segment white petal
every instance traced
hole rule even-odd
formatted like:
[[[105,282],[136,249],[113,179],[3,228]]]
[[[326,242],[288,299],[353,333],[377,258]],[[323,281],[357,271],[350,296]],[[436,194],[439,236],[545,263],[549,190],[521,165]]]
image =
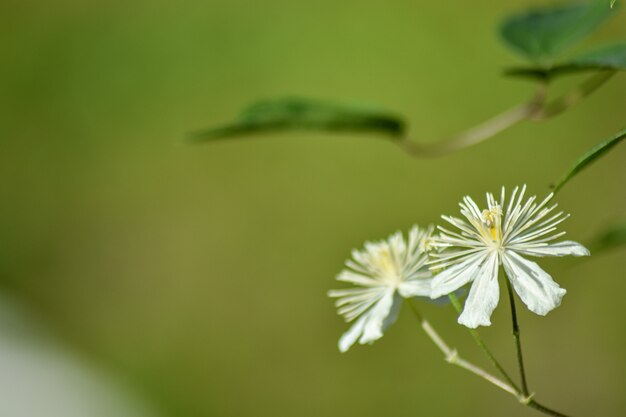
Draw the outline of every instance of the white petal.
[[[330,297],[337,298],[342,297],[340,298],[351,296],[377,292],[379,288],[373,287],[368,287],[364,288],[360,287],[352,287],[354,288],[338,289],[329,290],[326,294]]]
[[[430,298],[435,299],[453,292],[473,279],[481,264],[486,256],[486,252],[481,252],[469,257],[464,261],[450,267],[435,276],[432,282]]]
[[[402,296],[395,291],[392,305],[390,311],[388,315],[383,322],[383,326],[382,330],[385,331],[397,320],[402,304],[403,300]]]
[[[339,281],[349,282],[356,285],[365,286],[379,286],[380,282],[368,276],[358,273],[344,269],[336,278]]]
[[[481,267],[475,280],[472,285],[462,313],[458,319],[458,323],[470,328],[475,328],[479,326],[487,326],[491,325],[490,317],[498,303],[499,297],[498,272],[498,257],[497,253],[491,253]]]
[[[572,241],[565,241],[538,247],[531,247],[527,248],[522,245],[518,247],[513,246],[512,249],[518,252],[532,256],[536,256],[540,257],[545,256],[557,256],[557,257],[570,255],[575,256],[589,256],[590,254],[589,250],[579,243]]]
[[[356,341],[361,335],[366,321],[369,315],[365,314],[358,319],[351,327],[348,331],[343,334],[339,340],[338,345],[340,352],[346,352]]]
[[[383,336],[383,326],[385,321],[389,315],[394,301],[394,290],[390,288],[385,294],[372,308],[367,314],[367,319],[364,326],[362,335],[358,343],[365,344],[371,343]]]
[[[560,305],[562,297],[566,294],[566,290],[562,288],[543,270],[535,263],[526,259],[509,250],[503,257],[503,265],[509,279],[518,295],[530,310],[539,315],[545,315],[550,311]]]
[[[358,339],[360,344],[372,343],[383,336],[383,332],[396,321],[402,302],[402,297],[390,288],[385,294],[370,310],[365,313],[354,323],[350,329],[341,336],[338,345],[340,352],[346,352]]]
[[[401,296],[407,298],[418,296],[425,296],[429,297],[431,293],[431,285],[432,279],[428,278],[426,279],[416,279],[403,282],[398,286],[398,291]]]
[[[383,297],[385,293],[385,289],[384,288],[379,291],[369,294],[361,300],[357,300],[341,306],[338,310],[338,314],[342,315],[347,321],[351,321],[362,314],[367,312]]]

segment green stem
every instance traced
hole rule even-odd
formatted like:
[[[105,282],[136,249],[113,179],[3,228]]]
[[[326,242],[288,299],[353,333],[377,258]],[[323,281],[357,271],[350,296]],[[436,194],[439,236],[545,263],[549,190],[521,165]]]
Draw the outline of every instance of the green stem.
[[[529,391],[527,383],[522,351],[520,331],[517,316],[515,304],[514,294],[511,285],[510,281],[506,278],[506,283],[508,292],[511,310],[512,323],[513,333],[515,339],[518,364],[521,379],[522,383],[522,392],[525,396],[529,397]]]
[[[508,383],[511,386],[515,389],[516,393],[515,395],[520,403],[532,408],[544,414],[555,417],[568,417],[568,416],[545,406],[539,403],[533,398],[533,394],[524,393],[513,381],[509,375],[491,352],[480,335],[476,330],[467,328],[476,342],[476,343],[489,359],[493,365],[500,373]],[[459,300],[455,294],[451,292],[448,296],[455,310],[460,314],[463,309]],[[525,389],[528,390],[525,377],[522,379]],[[519,336],[519,325],[517,325],[518,334]],[[515,322],[517,324],[517,314]],[[521,348],[519,352],[521,358]]]
[[[528,102],[516,106],[472,128],[467,130],[452,138],[430,145],[424,145],[416,143],[406,138],[400,141],[394,140],[404,151],[415,157],[435,157],[447,154],[480,143],[521,122],[533,118],[542,108],[545,102],[547,86],[544,82],[539,84],[536,94]]]
[[[421,314],[415,305],[413,300],[407,300],[412,311],[419,322],[423,330],[444,355],[447,362],[453,365],[458,366],[484,379],[502,389],[515,397],[522,404],[535,409],[544,414],[555,417],[569,417],[566,415],[555,411],[542,405],[533,399],[531,395],[524,395],[508,375],[486,346],[476,331],[470,328],[470,331],[481,348],[490,359],[508,382],[503,381],[479,367],[460,357],[457,351],[449,346],[430,324]],[[455,295],[451,293],[450,298],[457,311],[461,310],[460,303]]]
[[[400,147],[407,153],[415,157],[436,157],[448,154],[480,143],[524,121],[538,121],[548,119],[560,114],[581,101],[607,82],[618,71],[612,70],[605,70],[594,75],[573,89],[548,103],[546,103],[547,96],[548,80],[540,80],[535,95],[527,102],[516,106],[492,118],[449,139],[430,144],[423,144],[417,143],[409,138],[398,140],[394,137],[393,142]]]
[[[516,383],[512,379],[490,350],[486,345],[480,335],[475,329],[467,328],[476,343],[485,354],[493,365],[500,373],[511,386],[512,386],[519,392],[520,390]],[[449,298],[456,311],[460,314],[462,312],[462,308],[460,303],[458,299],[454,293],[450,293]]]
[[[426,319],[425,320],[411,299],[408,304],[409,304],[421,327],[426,334],[440,350],[444,354],[446,362],[466,370],[484,379],[514,396],[519,399],[519,389],[504,382],[481,368],[462,358],[455,349],[450,347],[436,331]]]
[[[617,71],[613,70],[607,70],[598,73],[592,76],[572,90],[555,99],[547,104],[545,106],[542,110],[537,112],[532,116],[531,120],[544,120],[560,114],[581,101],[592,93],[613,77]]]
[[[526,405],[539,411],[547,415],[549,415],[555,417],[569,417],[566,415],[561,413],[544,406],[538,403],[534,400],[531,398]]]

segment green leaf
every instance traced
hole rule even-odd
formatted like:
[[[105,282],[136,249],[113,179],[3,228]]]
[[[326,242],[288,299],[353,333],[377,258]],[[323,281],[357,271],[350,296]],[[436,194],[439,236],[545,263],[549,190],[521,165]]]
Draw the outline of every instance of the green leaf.
[[[626,43],[615,43],[617,44],[606,45],[584,53],[548,69],[536,67],[516,67],[508,69],[505,73],[506,75],[523,77],[538,78],[552,78],[559,75],[588,71],[610,70],[621,71],[626,70]]]
[[[589,246],[592,252],[602,251],[615,248],[626,245],[626,222],[624,223],[613,225],[605,230],[594,239]]]
[[[384,134],[394,137],[401,137],[405,131],[405,122],[395,114],[369,106],[353,104],[327,102],[301,98],[285,98],[258,102],[246,108],[232,124],[191,134],[191,140],[201,141],[245,136],[273,132],[296,130],[308,130],[334,132],[351,132]]]
[[[611,138],[597,145],[580,158],[573,166],[558,182],[556,186],[554,186],[554,193],[558,192],[566,183],[582,170],[619,143],[626,137],[626,129],[624,129]]]
[[[533,61],[540,63],[545,67],[549,66],[555,56],[593,32],[596,28],[608,18],[613,9],[605,0],[596,0],[586,3],[568,4],[553,8],[534,10],[509,17],[500,28],[501,37],[512,50]]]
[[[574,58],[567,63],[559,65],[562,67],[570,67],[574,69],[605,69],[626,70],[626,43],[616,43],[618,44],[607,45],[585,53]]]

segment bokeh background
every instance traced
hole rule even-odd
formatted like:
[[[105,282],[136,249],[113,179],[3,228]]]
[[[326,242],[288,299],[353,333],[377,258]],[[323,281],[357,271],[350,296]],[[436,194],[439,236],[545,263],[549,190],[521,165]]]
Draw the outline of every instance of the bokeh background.
[[[431,2],[238,0],[220,1],[6,1],[0,6],[0,194],[0,327],[5,348],[0,348],[0,372],[3,416],[67,416],[80,391],[59,386],[89,387],[94,397],[75,416],[124,415],[102,408],[120,400],[129,416],[345,416],[538,416],[488,384],[445,364],[407,310],[379,343],[340,354],[335,343],[346,327],[325,295],[351,248],[416,224],[435,222],[442,213],[456,213],[459,198],[526,182],[533,193],[542,194],[584,151],[625,126],[626,75],[620,75],[579,106],[550,122],[522,124],[479,146],[440,159],[414,160],[386,141],[371,136],[292,133],[192,146],[183,140],[188,132],[229,121],[241,107],[256,99],[288,95],[378,103],[408,116],[415,140],[434,142],[530,97],[530,82],[502,78],[502,67],[522,62],[502,47],[494,31],[501,17],[542,1]],[[626,412],[624,344],[625,249],[617,249],[580,262],[572,259],[547,260],[543,265],[569,291],[562,306],[544,318],[520,312],[530,386],[542,403],[574,415],[620,415]],[[619,147],[563,188],[558,201],[573,216],[565,224],[570,238],[587,243],[604,227],[626,217],[626,147]],[[424,312],[464,355],[486,365],[467,333],[456,324],[452,307],[427,305]],[[500,358],[514,371],[514,353],[506,302],[502,299],[491,326],[482,332]],[[626,37],[623,9],[579,48]],[[572,76],[559,85],[558,91],[582,80]]]

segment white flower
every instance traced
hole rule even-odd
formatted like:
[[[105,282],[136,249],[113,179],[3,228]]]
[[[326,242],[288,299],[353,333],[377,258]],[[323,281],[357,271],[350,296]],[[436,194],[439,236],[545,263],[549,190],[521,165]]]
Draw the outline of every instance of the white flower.
[[[428,242],[433,230],[432,226],[426,231],[415,226],[410,230],[407,243],[399,231],[384,241],[365,243],[364,250],[352,250],[352,259],[345,261],[346,268],[337,277],[338,281],[349,282],[359,287],[329,291],[328,296],[338,298],[335,303],[339,314],[343,316],[348,323],[357,319],[350,329],[340,337],[338,346],[341,352],[347,351],[357,340],[362,344],[371,343],[382,337],[384,331],[396,320],[403,299],[418,296],[430,296],[431,282],[431,273],[426,265],[428,258],[424,250],[428,247]]]
[[[490,325],[490,317],[499,300],[498,267],[502,265],[513,288],[527,307],[536,314],[545,315],[560,304],[562,298],[566,292],[542,269],[535,263],[520,256],[586,256],[590,253],[585,247],[573,241],[551,242],[566,233],[554,233],[557,225],[570,216],[561,212],[552,214],[557,205],[547,206],[554,194],[550,194],[538,204],[534,195],[523,202],[526,185],[515,199],[519,188],[514,189],[505,211],[505,191],[503,186],[500,201],[496,202],[492,194],[487,194],[487,209],[481,211],[471,198],[466,196],[460,204],[461,212],[467,221],[455,217],[441,216],[460,231],[454,232],[438,226],[441,233],[433,245],[442,251],[430,254],[435,260],[431,262],[431,270],[444,270],[433,278],[431,298],[436,298],[454,291],[469,282],[473,281],[464,309],[458,320],[459,323],[471,328]]]

